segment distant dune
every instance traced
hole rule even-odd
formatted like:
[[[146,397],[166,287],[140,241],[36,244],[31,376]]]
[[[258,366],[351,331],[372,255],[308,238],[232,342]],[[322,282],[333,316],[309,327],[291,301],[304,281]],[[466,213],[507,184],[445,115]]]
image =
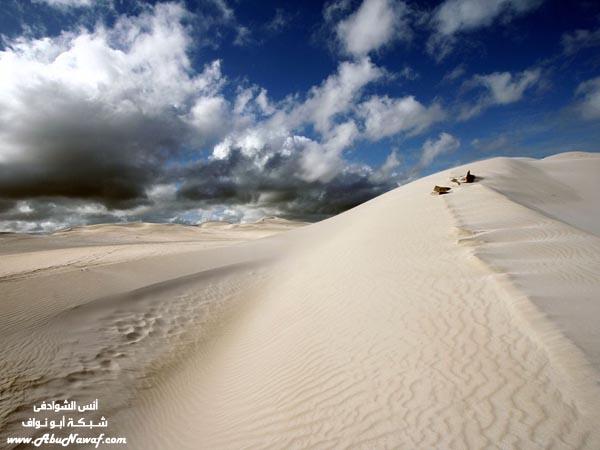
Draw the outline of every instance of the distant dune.
[[[305,226],[273,217],[245,225],[209,222],[198,227],[149,224],[89,226],[44,236],[0,235],[0,442],[14,435],[38,436],[42,431],[22,428],[21,422],[32,416],[31,405],[52,399],[99,400],[101,414],[109,420],[108,435],[128,437],[128,449],[336,448],[463,449],[467,448],[564,449],[600,449],[600,154],[573,152],[538,160],[527,158],[494,158],[431,175],[394,190],[331,219]],[[469,170],[478,177],[472,184],[450,182]],[[429,195],[435,185],[451,187],[449,194]]]

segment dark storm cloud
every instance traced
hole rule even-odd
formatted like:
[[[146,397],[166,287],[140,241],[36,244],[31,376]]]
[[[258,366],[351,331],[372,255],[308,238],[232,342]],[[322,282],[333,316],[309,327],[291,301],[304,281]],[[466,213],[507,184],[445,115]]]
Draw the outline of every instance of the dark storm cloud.
[[[286,217],[313,220],[341,212],[378,195],[391,187],[390,181],[374,181],[370,169],[347,167],[327,183],[318,181],[308,182],[302,178],[301,152],[288,154],[269,148],[251,157],[246,155],[239,149],[233,149],[226,158],[202,160],[194,163],[167,164],[188,143],[193,132],[187,124],[175,115],[149,116],[139,112],[116,112],[100,105],[71,98],[68,93],[50,98],[40,93],[28,93],[30,108],[25,126],[11,126],[1,131],[25,150],[26,159],[15,158],[8,163],[0,163],[0,211],[2,219],[17,228],[19,221],[35,222],[48,221],[62,227],[81,223],[81,215],[85,212],[85,223],[111,222],[123,220],[114,210],[127,210],[127,220],[169,221],[184,211],[218,205],[232,207],[247,205],[268,209]],[[148,192],[156,184],[180,186],[175,196],[167,201],[149,197]],[[16,201],[27,202],[24,211],[16,208]],[[85,207],[91,203],[96,206],[90,210]]]
[[[9,142],[15,143],[22,152],[8,162],[0,163],[0,191],[5,199],[16,199],[55,196],[98,201],[110,207],[123,207],[130,206],[145,199],[145,190],[161,172],[160,166],[182,146],[189,134],[188,127],[174,115],[164,114],[156,118],[138,111],[114,111],[101,104],[73,97],[69,92],[38,89],[21,93],[23,103],[29,105],[26,117],[15,117],[12,123],[0,124],[0,131]]]
[[[5,213],[11,210],[16,204],[16,202],[11,200],[0,198],[0,213]]]
[[[302,96],[291,97],[274,104],[265,89],[258,86],[240,87],[234,98],[226,99],[227,85],[219,60],[208,62],[201,71],[193,67],[189,55],[193,42],[186,23],[192,16],[181,3],[160,3],[134,16],[121,15],[111,27],[101,25],[66,32],[51,38],[21,37],[7,43],[0,53],[0,159],[0,230],[45,231],[79,224],[138,220],[194,223],[207,218],[253,219],[267,213],[296,218],[319,219],[357,205],[394,186],[389,168],[382,172],[344,160],[344,152],[360,139],[365,120],[389,116],[397,102],[377,102],[376,117],[356,115],[356,103],[364,100],[363,87],[382,78],[383,71],[367,57],[340,63],[337,70]],[[411,111],[410,127],[401,127],[397,132],[421,128]],[[308,126],[315,130],[310,138],[299,133]],[[429,110],[413,99],[409,101],[420,110]]]
[[[216,159],[200,162],[196,166],[185,168],[182,185],[178,194],[179,200],[190,200],[202,202],[206,204],[254,204],[261,207],[276,208],[284,216],[293,218],[316,219],[339,213],[362,203],[388,190],[394,186],[390,179],[376,180],[371,170],[361,167],[348,166],[329,182],[308,182],[301,177],[301,154],[288,154],[273,152],[267,155],[245,156],[240,149],[234,149],[227,159]],[[267,158],[261,166],[258,161]]]
[[[121,221],[125,210],[135,213],[135,208],[153,205],[147,193],[157,181],[168,176],[165,166],[188,151],[208,144],[218,136],[219,123],[227,123],[220,117],[225,100],[218,93],[222,80],[219,60],[207,64],[202,71],[191,71],[188,51],[191,41],[183,21],[189,14],[180,3],[166,3],[157,5],[136,16],[120,16],[112,28],[98,25],[91,29],[80,29],[50,38],[38,39],[24,36],[8,42],[0,54],[0,191],[1,221],[27,221],[26,230],[38,226],[33,222],[60,224],[104,218]],[[21,229],[9,224],[8,229]]]

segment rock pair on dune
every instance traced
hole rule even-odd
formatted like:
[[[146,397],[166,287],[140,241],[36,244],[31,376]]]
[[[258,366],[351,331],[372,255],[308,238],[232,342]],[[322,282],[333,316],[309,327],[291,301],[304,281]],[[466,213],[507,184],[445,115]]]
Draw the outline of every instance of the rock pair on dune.
[[[459,185],[462,183],[473,183],[476,179],[475,175],[471,174],[469,169],[466,175],[459,179],[455,178],[451,178],[451,181],[456,183]],[[450,192],[452,187],[441,186],[435,185],[432,194],[442,195]]]

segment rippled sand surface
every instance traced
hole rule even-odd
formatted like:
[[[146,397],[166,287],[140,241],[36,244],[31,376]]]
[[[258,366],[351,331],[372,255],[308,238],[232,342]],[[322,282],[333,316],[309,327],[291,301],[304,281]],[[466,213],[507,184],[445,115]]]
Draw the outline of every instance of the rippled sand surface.
[[[571,152],[542,160],[497,158],[442,172],[405,185],[332,219],[304,227],[276,220],[240,229],[213,223],[200,229],[172,228],[168,233],[129,229],[72,230],[52,240],[2,236],[0,326],[4,345],[0,348],[0,434],[11,433],[30,412],[33,402],[51,398],[99,399],[114,435],[128,436],[128,448],[150,449],[319,448],[558,448],[600,448],[600,387],[600,201],[600,156]],[[480,178],[473,184],[455,185],[448,180],[469,170]],[[451,193],[440,196],[429,195],[434,185],[452,186]]]

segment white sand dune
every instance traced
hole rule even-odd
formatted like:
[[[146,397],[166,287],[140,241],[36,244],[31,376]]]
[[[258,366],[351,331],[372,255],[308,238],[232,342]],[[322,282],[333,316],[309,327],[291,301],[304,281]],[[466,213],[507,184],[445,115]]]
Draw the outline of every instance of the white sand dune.
[[[36,238],[3,237],[0,288],[0,435],[14,435],[35,402],[54,398],[99,399],[102,414],[110,418],[109,434],[127,436],[129,448],[149,449],[222,448],[517,448],[600,448],[600,326],[600,205],[595,194],[600,190],[600,154],[571,153],[541,160],[497,158],[442,172],[408,184],[329,220],[258,240],[247,240],[265,226],[272,232],[290,229],[294,225],[272,219],[242,227],[213,223],[192,232],[177,227],[160,239],[135,238],[141,233],[109,229],[68,231],[60,244]],[[448,185],[451,174],[462,174],[468,168],[482,178],[476,183],[454,187],[449,195],[429,196],[434,183]],[[95,242],[67,244],[85,238],[71,234],[92,233]],[[217,233],[215,239],[200,236],[202,231]]]

